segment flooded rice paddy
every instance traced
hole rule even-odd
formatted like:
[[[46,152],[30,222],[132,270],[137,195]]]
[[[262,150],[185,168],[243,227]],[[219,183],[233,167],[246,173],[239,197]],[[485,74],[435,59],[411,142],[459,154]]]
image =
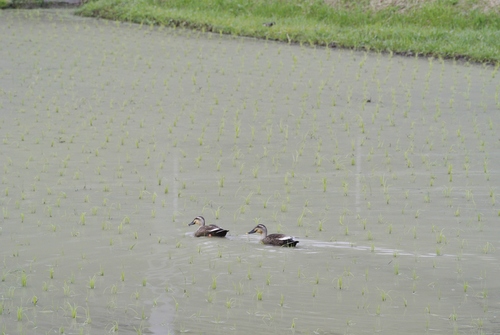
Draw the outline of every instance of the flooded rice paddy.
[[[402,334],[491,334],[500,332],[499,241],[500,141],[499,84],[497,68],[424,58],[403,58],[390,55],[320,48],[75,17],[70,10],[0,11],[0,149],[2,165],[0,235],[1,254],[0,327],[5,334],[96,333],[151,334]],[[260,222],[271,232],[285,232],[300,241],[296,249],[262,246],[257,236],[245,234]],[[193,238],[194,227],[186,226],[197,215],[230,231],[227,238]]]

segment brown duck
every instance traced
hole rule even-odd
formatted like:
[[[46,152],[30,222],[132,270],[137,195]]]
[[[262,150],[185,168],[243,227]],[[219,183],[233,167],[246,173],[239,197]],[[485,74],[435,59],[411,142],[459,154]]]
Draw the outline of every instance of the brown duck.
[[[225,237],[228,231],[218,226],[212,224],[210,225],[205,226],[205,219],[201,216],[196,216],[198,217],[194,218],[192,222],[187,225],[190,226],[196,224],[200,226],[196,232],[195,231],[194,236],[199,237],[203,236],[214,237]]]
[[[251,230],[248,234],[258,233],[264,236],[261,241],[263,244],[279,246],[290,247],[295,247],[299,241],[295,241],[293,237],[283,234],[272,234],[268,235],[266,226],[262,224],[258,224],[256,227]]]

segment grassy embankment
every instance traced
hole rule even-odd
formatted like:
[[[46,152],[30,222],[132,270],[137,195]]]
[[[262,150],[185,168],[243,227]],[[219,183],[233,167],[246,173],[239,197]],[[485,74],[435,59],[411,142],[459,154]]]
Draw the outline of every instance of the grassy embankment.
[[[282,41],[360,49],[411,55],[423,55],[447,58],[463,58],[477,62],[490,62],[500,64],[500,7],[488,7],[488,3],[481,0],[410,0],[406,1],[388,0],[373,1],[367,0],[342,0],[325,2],[320,0],[161,0],[94,0],[86,4],[77,11],[80,15],[100,17],[115,20],[171,26],[179,26],[228,34],[251,36]],[[269,27],[263,23],[275,23]]]

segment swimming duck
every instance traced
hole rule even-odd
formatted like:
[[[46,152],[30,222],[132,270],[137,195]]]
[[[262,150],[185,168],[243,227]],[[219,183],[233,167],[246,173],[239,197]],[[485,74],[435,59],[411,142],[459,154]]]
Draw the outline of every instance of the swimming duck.
[[[220,227],[212,224],[210,225],[205,226],[205,219],[201,216],[196,216],[198,217],[194,218],[192,222],[187,225],[190,226],[196,224],[201,226],[198,229],[194,234],[194,236],[199,237],[203,236],[214,237],[225,237],[228,231],[228,230],[223,229]]]
[[[264,236],[261,241],[264,244],[279,246],[290,247],[295,247],[299,241],[295,241],[292,236],[287,235],[283,234],[273,234],[267,235],[267,228],[263,224],[259,224],[248,233],[249,234],[257,233],[265,235]]]

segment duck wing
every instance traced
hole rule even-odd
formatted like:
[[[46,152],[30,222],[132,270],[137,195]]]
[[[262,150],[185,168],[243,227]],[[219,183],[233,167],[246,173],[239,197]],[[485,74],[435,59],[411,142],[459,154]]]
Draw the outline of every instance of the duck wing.
[[[288,235],[282,234],[270,234],[264,239],[264,243],[269,244],[283,246],[288,246],[295,247],[296,245],[299,241],[295,241],[293,237]]]
[[[229,230],[227,230],[215,225],[207,225],[209,226],[205,226],[205,236],[210,236],[225,237],[228,231]]]

